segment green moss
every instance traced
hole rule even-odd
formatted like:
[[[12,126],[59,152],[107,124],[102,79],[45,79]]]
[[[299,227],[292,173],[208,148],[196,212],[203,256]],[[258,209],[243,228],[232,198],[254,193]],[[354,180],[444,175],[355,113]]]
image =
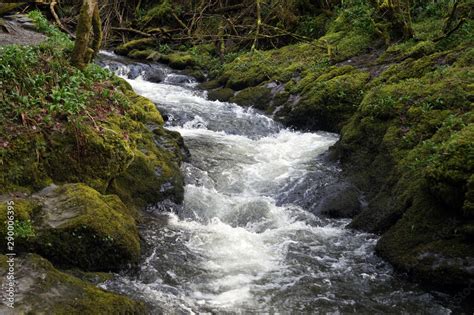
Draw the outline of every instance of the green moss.
[[[235,91],[229,88],[221,88],[213,90],[212,90],[208,92],[208,99],[212,101],[214,101],[218,100],[222,102],[226,102],[228,101],[234,96],[235,92]]]
[[[117,47],[115,50],[116,53],[122,55],[127,55],[131,52],[135,50],[139,50],[141,51],[145,50],[149,48],[154,48],[156,45],[156,39],[152,38],[141,38],[143,39],[138,39],[130,41]]]
[[[102,290],[89,283],[55,269],[48,261],[41,257],[33,254],[29,254],[16,259],[16,275],[20,285],[17,286],[15,310],[21,313],[29,313],[33,311],[40,310],[49,314],[142,314],[146,312],[145,306],[142,302],[134,301],[124,296]],[[0,274],[5,278],[7,271],[6,265],[3,262],[0,266]],[[0,308],[0,312],[8,312],[7,306],[3,305]],[[0,256],[0,261],[6,262],[6,256]]]
[[[471,242],[460,233],[467,222],[460,221],[457,217],[451,215],[440,207],[430,195],[419,191],[411,201],[410,206],[403,216],[381,239],[377,245],[377,252],[396,266],[422,281],[439,285],[443,285],[445,289],[456,287],[464,287],[469,284],[470,275],[466,257],[474,257],[474,248]]]
[[[169,66],[175,69],[181,70],[194,65],[195,63],[194,59],[190,54],[182,53],[173,53],[168,55],[161,58],[161,61],[166,62],[170,65]]]
[[[106,190],[110,181],[119,174],[126,170],[133,160],[134,156],[132,148],[133,144],[128,141],[124,130],[117,128],[112,124],[103,123],[100,132],[91,126],[84,127],[80,130],[70,128],[63,134],[53,134],[50,140],[49,149],[45,155],[46,162],[48,173],[57,183],[72,182],[82,182],[102,192]]]
[[[369,74],[365,72],[359,71],[349,66],[343,67],[333,67],[326,70],[327,72],[323,74],[308,75],[294,86],[291,91],[301,95],[301,100],[295,105],[291,109],[285,121],[294,126],[306,129],[320,129],[332,131],[339,131],[342,125],[357,109],[359,103],[363,96],[363,92],[366,84],[369,78]],[[307,119],[311,116],[311,120]]]
[[[474,213],[470,205],[470,201],[466,198],[466,194],[471,194],[468,181],[474,170],[474,145],[472,139],[474,139],[474,124],[469,124],[463,128],[458,132],[452,132],[448,139],[437,146],[431,147],[430,159],[428,161],[424,172],[427,179],[431,192],[436,196],[447,206],[456,210],[464,209],[464,215],[470,218],[474,218]],[[433,144],[425,143],[429,146]]]
[[[435,44],[431,41],[418,41],[413,40],[409,41],[406,41],[399,44],[395,44],[390,46],[384,53],[380,58],[380,61],[388,61],[386,60],[395,61],[400,61],[404,60],[408,58],[419,58],[433,53],[437,50]]]
[[[113,180],[109,188],[109,192],[119,195],[124,202],[131,207],[143,208],[148,205],[157,203],[166,199],[172,200],[178,203],[182,202],[184,192],[183,188],[184,184],[182,175],[180,171],[180,165],[184,157],[182,151],[184,145],[180,136],[176,140],[176,135],[160,127],[150,131],[142,131],[138,134],[132,134],[132,137],[136,137],[137,147],[135,154],[135,159],[127,170]]]
[[[255,87],[250,87],[238,92],[236,95],[230,98],[230,102],[232,102],[242,106],[253,106],[256,108],[263,110],[267,108],[272,98],[271,91],[269,88],[262,86]]]
[[[131,263],[136,263],[140,256],[140,246],[137,228],[129,209],[116,197],[104,196],[93,189],[81,184],[69,184],[54,189],[39,196],[43,204],[42,210],[35,216],[34,221],[37,232],[34,246],[39,253],[56,263],[65,266],[76,266],[86,270],[106,271],[119,269]]]
[[[155,104],[148,99],[144,97],[140,96],[132,91],[128,91],[126,94],[130,102],[130,106],[127,111],[127,113],[132,119],[149,125],[152,124],[159,126],[164,125],[164,121],[160,113],[157,109]]]
[[[173,7],[170,2],[169,0],[162,0],[164,1],[160,1],[160,3],[155,5],[150,8],[140,20],[140,23],[147,24],[154,21],[162,23],[169,22],[170,17],[173,12]]]
[[[364,190],[370,205],[353,220],[351,227],[382,233],[382,237],[377,246],[378,253],[399,268],[409,273],[421,281],[451,287],[464,287],[471,275],[466,268],[466,257],[474,257],[474,249],[472,245],[472,182],[473,148],[471,139],[473,135],[472,122],[472,85],[471,66],[461,60],[469,56],[468,49],[461,45],[455,49],[432,53],[425,51],[426,56],[416,59],[410,58],[399,64],[393,65],[370,83],[357,111],[342,130],[341,139],[336,149],[352,179]]]

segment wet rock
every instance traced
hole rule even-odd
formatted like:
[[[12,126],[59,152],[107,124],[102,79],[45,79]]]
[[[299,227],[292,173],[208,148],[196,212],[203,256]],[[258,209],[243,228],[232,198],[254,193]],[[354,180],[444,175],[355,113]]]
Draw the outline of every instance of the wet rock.
[[[264,86],[259,86],[257,87],[250,87],[240,91],[233,97],[229,100],[232,102],[242,106],[252,106],[258,109],[265,110],[268,106],[271,101],[272,97],[272,90]]]
[[[53,185],[39,193],[27,198],[14,199],[13,209],[17,212],[16,221],[18,245],[15,249],[19,252],[33,251],[39,253],[53,262],[60,265],[70,267],[78,267],[85,270],[100,271],[118,270],[130,264],[136,263],[140,256],[140,246],[138,232],[134,217],[136,213],[124,205],[116,195],[102,195],[95,190],[82,184],[69,184],[57,187]],[[2,222],[6,221],[7,209],[6,203],[2,203],[0,210],[0,215]]]
[[[322,193],[323,197],[316,208],[314,212],[334,218],[351,218],[358,214],[361,210],[360,191],[354,186],[346,182],[342,182],[327,186],[323,189]]]
[[[101,195],[96,191],[82,184],[63,185],[51,191],[35,196],[43,205],[40,212],[35,214],[33,218],[34,225],[37,230],[37,234],[34,247],[46,257],[59,264],[81,267],[85,270],[105,271],[116,270],[137,262],[140,256],[140,246],[137,228],[133,217],[134,213],[123,204],[117,196],[111,195]]]
[[[198,87],[199,88],[205,90],[217,89],[218,88],[222,85],[221,84],[219,81],[220,80],[211,80],[199,84]]]
[[[234,96],[235,91],[229,88],[221,88],[213,90],[212,90],[208,92],[208,99],[212,101],[217,101],[226,102]]]
[[[146,310],[143,303],[131,300],[127,297],[105,291],[86,281],[81,280],[73,276],[55,269],[53,265],[45,259],[35,254],[29,254],[15,259],[16,290],[15,295],[15,314],[27,314],[40,312],[46,314],[144,314]],[[0,283],[5,289],[7,285],[8,261],[7,256],[0,255]],[[0,314],[10,314],[10,310],[3,302],[0,306]]]

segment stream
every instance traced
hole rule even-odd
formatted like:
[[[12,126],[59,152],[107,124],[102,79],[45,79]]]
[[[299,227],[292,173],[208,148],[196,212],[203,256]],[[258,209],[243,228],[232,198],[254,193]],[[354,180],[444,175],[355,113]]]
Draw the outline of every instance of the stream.
[[[250,108],[243,108],[233,104],[206,100],[206,92],[196,89],[194,79],[178,73],[162,65],[141,64],[104,52],[100,63],[126,79],[137,93],[151,99],[167,119],[167,128],[181,133],[192,157],[182,167],[186,180],[184,205],[166,213],[161,213],[141,226],[142,236],[149,247],[138,271],[122,274],[102,285],[105,289],[122,293],[146,301],[152,308],[154,313],[177,314],[208,313],[244,314],[267,313],[405,313],[450,314],[450,309],[446,308],[430,293],[396,275],[390,265],[373,253],[378,236],[345,229],[350,220],[321,218],[310,208],[322,187],[337,178],[339,171],[337,166],[325,161],[324,154],[338,139],[338,135],[323,132],[305,133],[286,129],[268,117]]]

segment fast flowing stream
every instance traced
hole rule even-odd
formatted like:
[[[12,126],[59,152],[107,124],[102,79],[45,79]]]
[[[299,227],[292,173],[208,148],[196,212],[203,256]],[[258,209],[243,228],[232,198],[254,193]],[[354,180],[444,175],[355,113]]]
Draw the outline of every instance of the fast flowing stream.
[[[186,180],[184,204],[179,210],[162,215],[167,220],[151,220],[142,226],[142,234],[149,247],[138,272],[121,275],[103,285],[107,289],[145,300],[157,313],[180,314],[209,312],[214,313],[288,313],[311,312],[336,314],[357,312],[394,313],[449,313],[448,309],[442,307],[432,295],[397,277],[389,265],[373,254],[377,236],[344,229],[350,221],[322,218],[308,211],[318,190],[337,175],[338,169],[319,158],[337,139],[337,135],[325,133],[304,133],[287,130],[271,119],[250,109],[245,109],[233,104],[208,101],[204,92],[195,89],[192,78],[174,73],[168,68],[158,65],[129,64],[108,52],[101,63],[128,80],[136,92],[152,100],[168,119],[167,127],[181,133],[191,154],[189,162],[182,165]]]

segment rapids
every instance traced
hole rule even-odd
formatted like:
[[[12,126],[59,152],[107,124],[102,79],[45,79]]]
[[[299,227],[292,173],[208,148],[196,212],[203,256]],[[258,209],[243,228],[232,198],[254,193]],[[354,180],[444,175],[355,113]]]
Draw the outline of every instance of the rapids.
[[[107,289],[145,300],[157,313],[182,314],[207,312],[218,313],[287,313],[310,312],[338,314],[343,313],[423,313],[450,314],[449,309],[443,307],[433,295],[398,277],[389,265],[373,254],[377,236],[345,229],[350,220],[332,219],[317,216],[310,211],[307,201],[329,182],[337,178],[338,167],[327,162],[321,157],[338,138],[334,133],[304,133],[286,129],[268,117],[250,108],[242,108],[234,104],[206,100],[205,92],[196,89],[194,79],[172,71],[166,66],[132,62],[104,52],[101,64],[128,80],[136,92],[152,100],[167,119],[167,128],[180,132],[191,154],[189,161],[182,168],[186,178],[184,206],[160,207],[175,210],[165,213],[150,208],[150,220],[141,226],[142,235],[148,247],[139,270],[119,275],[101,286]]]

